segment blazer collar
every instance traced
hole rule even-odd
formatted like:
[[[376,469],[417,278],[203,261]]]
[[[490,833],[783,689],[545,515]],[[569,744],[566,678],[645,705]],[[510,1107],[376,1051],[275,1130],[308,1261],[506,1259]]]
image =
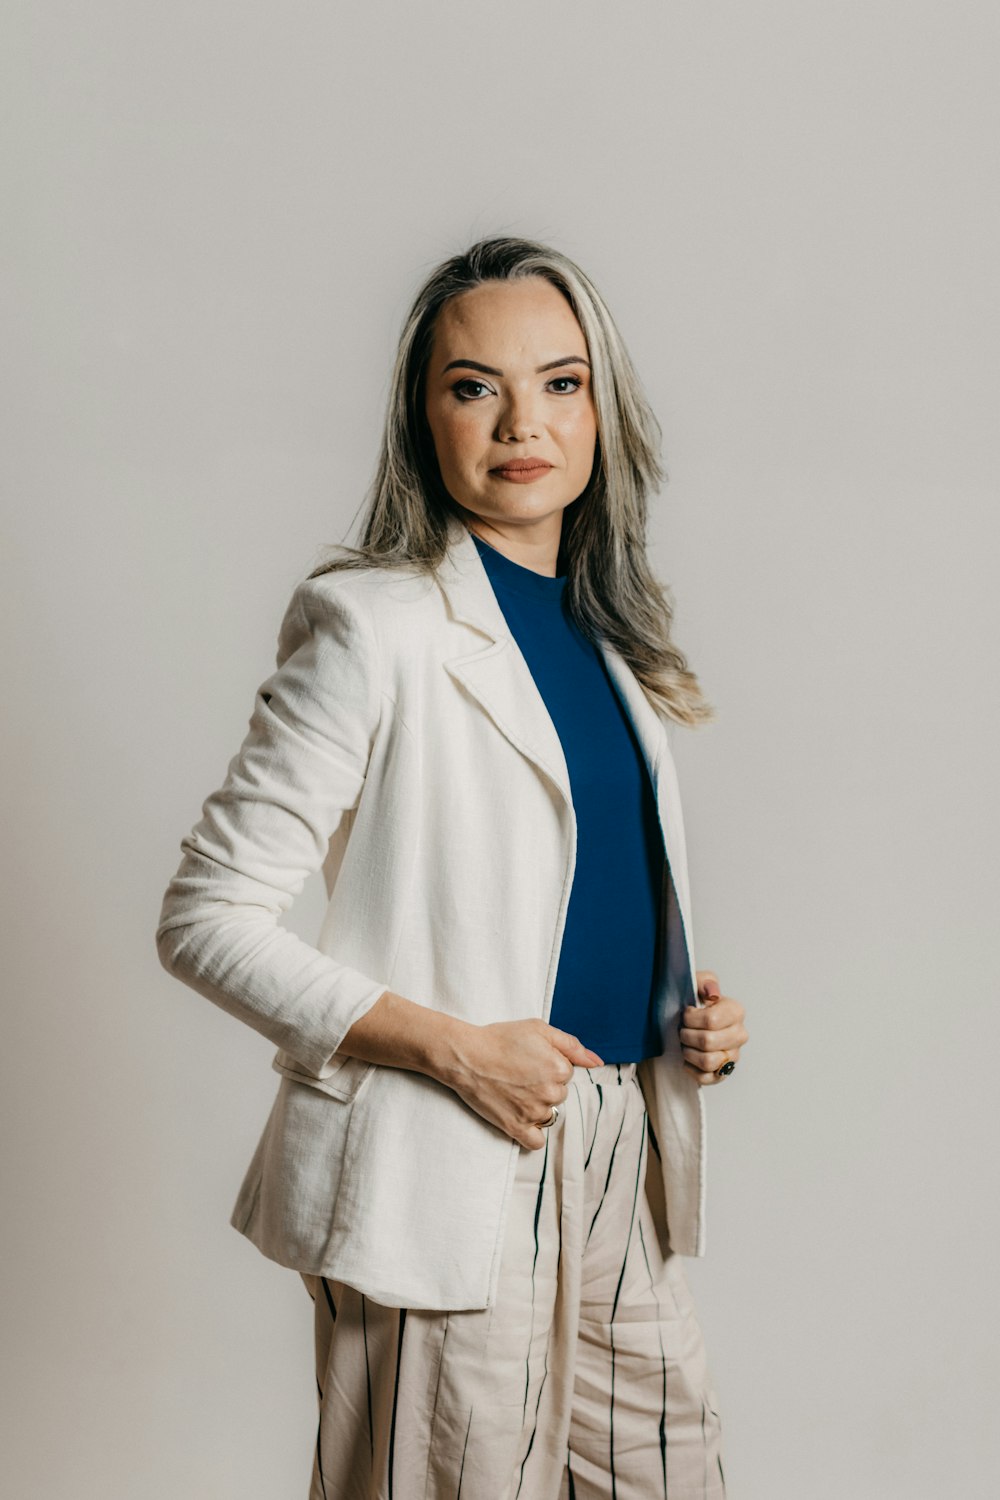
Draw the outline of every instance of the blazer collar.
[[[474,626],[493,640],[513,639],[475,544],[472,533],[458,515],[450,514],[448,518],[448,546],[444,559],[437,569],[437,579],[446,597],[450,613],[455,620]]]
[[[468,526],[455,514],[448,517],[449,546],[436,574],[452,618],[473,627],[486,637],[485,643],[446,662],[445,666],[477,700],[507,738],[555,784],[568,804],[572,805],[569,777],[560,741],[531,673],[510,631]],[[610,677],[632,723],[650,775],[656,785],[659,762],[667,739],[662,721],[623,657],[603,638],[597,642]]]

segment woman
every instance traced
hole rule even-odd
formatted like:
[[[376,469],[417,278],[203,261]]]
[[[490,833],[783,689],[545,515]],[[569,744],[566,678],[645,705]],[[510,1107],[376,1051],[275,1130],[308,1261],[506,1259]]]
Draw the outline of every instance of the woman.
[[[680,1256],[703,1254],[704,1146],[702,1089],[730,1074],[747,1039],[743,1007],[693,962],[683,826],[666,727],[709,717],[696,680],[670,638],[671,611],[645,557],[646,493],[659,478],[654,420],[607,307],[587,277],[562,253],[528,240],[493,237],[435,269],[419,292],[400,339],[382,453],[359,548],[344,548],[295,588],[279,633],[276,671],[259,687],[247,737],[190,835],[163,904],[156,945],[167,970],[272,1040],[281,1083],[230,1221],[271,1259],[299,1271],[313,1300],[320,1417],[310,1497],[483,1500],[724,1495],[718,1412]],[[309,873],[322,866],[329,902],[316,947],[278,925]]]

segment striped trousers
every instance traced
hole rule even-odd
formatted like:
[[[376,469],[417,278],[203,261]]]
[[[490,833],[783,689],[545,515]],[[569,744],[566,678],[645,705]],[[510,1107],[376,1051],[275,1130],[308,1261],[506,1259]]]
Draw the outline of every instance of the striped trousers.
[[[496,1305],[488,1309],[445,1312],[386,1307],[338,1281],[302,1275],[313,1301],[319,1421],[309,1500],[618,1500],[723,1500],[725,1493],[717,1400],[681,1258],[668,1249],[658,1150],[634,1063],[575,1069],[566,1100],[542,1150],[520,1152],[504,1241]]]

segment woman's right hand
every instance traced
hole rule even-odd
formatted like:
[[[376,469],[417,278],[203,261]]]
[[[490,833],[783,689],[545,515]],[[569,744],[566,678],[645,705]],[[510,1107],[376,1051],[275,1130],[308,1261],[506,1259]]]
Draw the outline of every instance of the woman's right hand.
[[[471,1108],[527,1149],[539,1149],[545,1145],[545,1129],[538,1123],[549,1118],[552,1106],[564,1103],[574,1066],[593,1067],[604,1065],[600,1056],[582,1045],[579,1039],[539,1019],[481,1024],[464,1023],[451,1035],[446,1057],[438,1063],[433,1075],[455,1091]]]

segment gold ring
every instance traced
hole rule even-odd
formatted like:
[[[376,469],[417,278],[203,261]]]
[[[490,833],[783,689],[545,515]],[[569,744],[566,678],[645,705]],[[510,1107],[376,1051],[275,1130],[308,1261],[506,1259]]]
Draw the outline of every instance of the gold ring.
[[[737,1060],[729,1058],[728,1049],[724,1054],[725,1061],[714,1071],[714,1076],[720,1077],[727,1077],[735,1068]]]

